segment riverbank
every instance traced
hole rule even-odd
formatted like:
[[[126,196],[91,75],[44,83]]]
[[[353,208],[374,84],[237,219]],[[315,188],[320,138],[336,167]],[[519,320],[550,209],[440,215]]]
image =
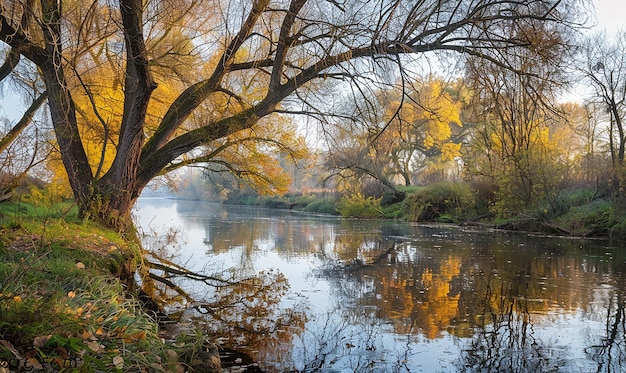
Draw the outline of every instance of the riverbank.
[[[180,372],[192,370],[196,372],[210,372],[219,370],[219,357],[214,347],[206,344],[205,337],[195,332],[181,333],[172,340],[163,334],[155,313],[147,308],[140,298],[141,292],[135,284],[135,274],[141,271],[143,258],[141,247],[136,238],[122,235],[89,222],[79,221],[74,207],[69,203],[37,201],[31,196],[30,200],[0,203],[0,372],[26,371],[135,372]]]
[[[376,218],[427,223],[431,222],[478,226],[484,228],[521,232],[530,232],[577,237],[609,238],[618,239],[626,238],[626,208],[623,201],[606,195],[598,196],[596,192],[586,189],[575,189],[557,192],[532,206],[520,207],[516,210],[506,209],[490,200],[489,193],[479,193],[467,183],[442,182],[423,187],[407,187],[401,189],[407,198],[399,202],[384,195],[378,198],[355,195],[347,197],[340,196],[290,195],[276,197],[264,196],[257,197],[249,196],[228,201],[228,203],[338,215],[345,217],[363,219]]]

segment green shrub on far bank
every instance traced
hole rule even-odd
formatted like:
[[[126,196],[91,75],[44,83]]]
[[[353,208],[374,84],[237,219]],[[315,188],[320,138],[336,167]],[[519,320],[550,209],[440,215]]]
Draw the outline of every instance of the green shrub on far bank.
[[[291,203],[289,199],[285,197],[269,196],[261,196],[263,197],[258,197],[257,201],[257,205],[261,207],[273,208],[280,209],[287,209],[290,207]]]
[[[385,217],[383,209],[381,206],[381,199],[376,199],[372,197],[365,197],[359,194],[354,194],[354,195],[343,197],[340,201],[337,207],[337,211],[344,217],[365,218],[378,218]]]
[[[338,213],[336,208],[337,204],[337,200],[333,197],[320,197],[313,195],[300,195],[270,196],[260,196],[246,195],[223,202],[230,204],[251,206],[255,206],[278,209],[287,209],[315,213],[337,215]]]
[[[321,200],[316,200],[306,205],[302,210],[302,211],[306,212],[315,213],[335,215],[338,214],[337,208],[337,204],[335,200],[323,199],[319,199]]]
[[[418,222],[431,221],[452,222],[456,222],[478,215],[476,192],[468,184],[464,183],[443,182],[429,185],[418,190],[409,195],[405,201],[405,205],[408,220]]]
[[[626,237],[626,210],[619,204],[603,199],[598,199],[585,204],[574,206],[570,206],[566,212],[554,219],[554,222],[564,230],[576,236],[603,236],[617,238],[622,238]]]

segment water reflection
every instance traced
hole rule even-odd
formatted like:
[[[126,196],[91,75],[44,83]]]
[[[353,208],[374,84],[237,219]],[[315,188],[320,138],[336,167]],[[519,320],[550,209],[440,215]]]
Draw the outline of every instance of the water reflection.
[[[203,319],[210,331],[225,333],[224,343],[247,346],[267,371],[366,371],[378,372],[431,371],[506,372],[585,371],[611,372],[623,370],[626,350],[626,325],[624,281],[626,263],[623,245],[557,238],[462,230],[450,227],[430,227],[379,221],[358,221],[266,210],[172,201],[140,200],[137,221],[144,230],[166,231],[157,224],[180,231],[185,242],[180,244],[178,261],[191,269],[227,273],[237,278],[256,278],[242,290],[194,291],[192,283],[181,283],[208,306],[192,316]]]

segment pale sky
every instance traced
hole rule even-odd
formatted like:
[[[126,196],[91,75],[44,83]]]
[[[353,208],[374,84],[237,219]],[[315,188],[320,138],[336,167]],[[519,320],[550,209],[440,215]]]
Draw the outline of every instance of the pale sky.
[[[598,21],[598,28],[606,28],[607,31],[611,33],[617,31],[617,29],[626,27],[626,1],[622,0],[593,0],[596,8],[596,14]]]

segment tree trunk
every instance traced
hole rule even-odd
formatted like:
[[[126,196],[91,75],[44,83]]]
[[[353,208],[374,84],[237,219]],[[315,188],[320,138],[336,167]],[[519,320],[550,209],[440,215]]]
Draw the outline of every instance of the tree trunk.
[[[60,2],[52,0],[42,0],[41,4],[44,26],[42,30],[44,35],[45,48],[32,56],[42,58],[37,64],[41,70],[47,90],[50,113],[62,161],[67,172],[69,183],[81,212],[91,199],[91,183],[93,177],[86,153],[82,144],[77,123],[75,106],[65,76],[63,55],[62,57],[61,16]]]
[[[147,52],[143,36],[143,5],[142,0],[120,1],[120,8],[124,30],[126,52],[128,56],[126,60],[124,95],[124,106],[118,146],[116,155],[110,170],[95,184],[92,198],[93,204],[89,206],[88,213],[107,225],[123,229],[131,225],[130,214],[133,206],[139,195],[149,180],[142,183],[138,182],[138,173],[142,148],[145,140],[144,127],[147,110],[151,95],[156,87],[149,68]]]

